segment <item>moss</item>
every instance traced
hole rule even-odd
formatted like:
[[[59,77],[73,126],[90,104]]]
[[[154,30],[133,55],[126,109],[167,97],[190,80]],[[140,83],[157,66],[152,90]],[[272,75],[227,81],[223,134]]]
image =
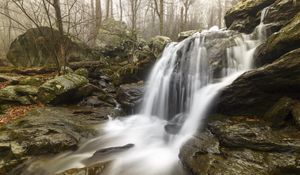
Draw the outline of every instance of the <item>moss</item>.
[[[43,82],[40,78],[36,77],[26,77],[19,80],[19,82],[20,85],[29,85],[36,86],[40,86]]]

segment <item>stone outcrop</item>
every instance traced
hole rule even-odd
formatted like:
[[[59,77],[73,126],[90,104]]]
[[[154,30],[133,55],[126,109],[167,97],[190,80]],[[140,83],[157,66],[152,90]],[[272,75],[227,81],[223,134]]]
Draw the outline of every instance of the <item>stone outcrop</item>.
[[[271,28],[271,33],[278,31],[282,27],[286,25],[300,10],[300,2],[292,0],[241,0],[235,5],[226,13],[225,18],[226,26],[230,29],[239,31],[245,33],[252,33],[261,20],[261,14],[263,9],[267,8],[265,16],[263,22],[268,25],[269,28]]]
[[[277,33],[275,33],[267,39],[267,41],[258,48],[255,54],[254,59],[255,65],[259,67],[260,66],[265,65],[271,63],[279,58],[286,53],[295,49],[300,48],[300,13],[298,13],[292,20],[290,23],[283,28]]]
[[[217,107],[216,111],[219,113],[232,116],[237,115],[251,116],[252,115],[263,116],[271,106],[273,106],[280,98],[284,97],[288,97],[296,99],[299,99],[299,93],[298,89],[300,88],[299,79],[300,81],[300,49],[297,49],[283,56],[275,62],[271,64],[261,68],[246,73],[233,82],[233,84],[224,89],[217,101]]]
[[[150,41],[149,48],[150,46],[151,52],[157,57],[155,58],[159,58],[160,55],[163,51],[166,45],[170,43],[171,42],[173,41],[168,37],[164,36],[157,36],[153,37]]]
[[[40,101],[47,104],[52,103],[53,104],[61,103],[75,100],[71,97],[77,92],[79,88],[83,87],[89,83],[88,79],[82,76],[76,74],[70,73],[68,74],[62,75],[49,80],[39,87],[38,93],[38,97]]]
[[[7,59],[15,66],[31,67],[34,66],[42,66],[52,64],[56,64],[56,59],[62,63],[65,61],[61,60],[58,56],[60,52],[61,43],[62,41],[66,54],[67,60],[71,61],[80,60],[86,60],[92,57],[90,49],[84,44],[77,42],[72,41],[71,39],[65,36],[60,36],[59,32],[48,27],[42,27],[38,28],[33,28],[28,30],[23,34],[18,37],[13,41],[7,54]]]
[[[91,126],[98,124],[108,119],[108,115],[112,115],[114,108],[88,108],[75,106],[77,107],[48,107],[36,109],[27,114],[25,117],[6,125],[0,127],[0,174],[26,174],[25,167],[27,166],[26,161],[38,156],[60,153],[64,151],[77,149],[81,139],[88,137],[90,135],[96,134],[96,132]],[[29,174],[39,174],[39,171],[28,173]],[[29,165],[35,165],[31,162],[29,162]]]
[[[276,1],[274,0],[241,0],[235,5],[226,13],[225,18],[226,26],[230,29],[235,30],[246,33],[251,33],[260,22],[260,17],[259,12],[263,11],[262,10],[270,5]]]
[[[200,132],[186,143],[181,149],[180,158],[187,170],[193,174],[198,175],[220,174],[227,175],[250,175],[255,174],[259,175],[278,174],[297,174],[300,172],[298,159],[300,155],[299,152],[300,144],[299,129],[293,127],[276,130],[272,129],[268,124],[261,120],[254,117],[236,117],[229,119],[210,123],[207,130]]]
[[[138,82],[140,83],[137,83],[121,85],[117,93],[117,100],[120,104],[122,108],[126,113],[131,114],[138,111],[137,110],[137,109],[141,103],[144,92],[144,83],[142,82]]]

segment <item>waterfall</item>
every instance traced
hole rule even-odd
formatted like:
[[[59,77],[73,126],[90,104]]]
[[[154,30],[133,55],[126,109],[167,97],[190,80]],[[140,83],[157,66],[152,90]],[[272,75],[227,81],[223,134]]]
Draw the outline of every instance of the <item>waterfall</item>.
[[[103,127],[102,135],[87,142],[76,152],[66,155],[59,156],[51,161],[52,166],[47,168],[51,172],[60,172],[69,168],[75,167],[79,168],[85,166],[85,160],[90,158],[96,151],[105,148],[114,147],[118,147],[129,144],[134,144],[133,148],[96,161],[110,162],[110,163],[103,175],[184,175],[185,173],[180,164],[178,157],[180,147],[186,141],[201,127],[203,120],[208,114],[214,100],[222,89],[231,84],[239,75],[252,68],[252,59],[255,49],[264,39],[264,35],[258,35],[263,38],[255,38],[254,35],[230,34],[226,31],[218,30],[214,28],[197,33],[181,42],[169,44],[165,49],[161,57],[154,66],[148,79],[146,86],[146,90],[139,114],[123,118],[111,119]],[[225,58],[216,62],[222,66],[221,73],[216,73],[210,56],[212,51],[209,48],[213,46],[219,38],[230,41],[228,46],[225,50]],[[174,127],[177,132],[173,133],[166,132],[167,126]],[[261,19],[261,26],[265,25]]]

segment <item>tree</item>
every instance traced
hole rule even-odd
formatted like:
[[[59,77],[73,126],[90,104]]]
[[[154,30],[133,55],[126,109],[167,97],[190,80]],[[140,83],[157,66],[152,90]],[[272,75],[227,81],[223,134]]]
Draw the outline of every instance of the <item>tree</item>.
[[[123,11],[122,0],[119,0],[119,4],[120,14],[120,21],[123,21]]]
[[[136,34],[137,26],[137,21],[138,11],[140,6],[141,0],[133,0],[129,1],[131,13],[130,19],[131,17],[131,31],[134,36]]]
[[[102,11],[101,4],[101,0],[96,0],[96,31],[98,31],[101,25],[102,19]]]
[[[190,8],[190,6],[196,1],[194,0],[181,0],[183,4],[184,10],[184,26],[188,25],[187,24],[188,18],[188,12]],[[185,28],[182,29],[185,30]]]
[[[156,13],[159,19],[160,25],[159,30],[160,28],[160,35],[163,35],[164,33],[164,0],[154,0],[155,8]]]
[[[106,0],[106,19],[110,17],[110,7],[111,9],[110,3],[111,1],[110,0]]]

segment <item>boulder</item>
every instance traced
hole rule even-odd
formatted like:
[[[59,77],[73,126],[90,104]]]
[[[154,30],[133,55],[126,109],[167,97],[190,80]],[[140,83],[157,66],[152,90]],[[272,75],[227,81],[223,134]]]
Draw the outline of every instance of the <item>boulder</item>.
[[[56,64],[56,59],[60,52],[61,40],[63,40],[66,53],[66,56],[69,61],[74,60],[85,60],[91,58],[90,49],[82,43],[72,41],[71,39],[65,36],[61,37],[57,30],[53,30],[48,27],[41,27],[39,28],[33,28],[28,30],[23,34],[18,37],[13,41],[7,54],[7,59],[15,66],[31,67],[34,66],[42,66],[50,64]],[[60,59],[58,60],[62,63],[65,61]]]
[[[17,85],[15,86],[8,86],[0,90],[0,101],[2,104],[5,103],[17,103],[25,105],[28,105],[34,103],[34,100],[32,96],[37,96],[38,91],[37,87],[32,86],[28,85]]]
[[[275,2],[275,0],[241,0],[236,4],[229,10],[227,12],[225,16],[225,20],[226,26],[230,29],[245,33],[252,33],[255,28],[259,25],[260,21],[260,16],[259,12],[260,12],[265,8],[269,6]]]
[[[193,35],[198,32],[200,32],[200,30],[190,30],[188,31],[180,32],[178,35],[178,39],[176,40],[181,41]]]
[[[87,69],[83,68],[80,68],[76,70],[75,71],[74,73],[81,76],[88,78],[89,73]]]
[[[255,117],[236,117],[211,123],[210,122],[208,129],[201,132],[199,131],[196,135],[183,145],[179,156],[184,166],[191,174],[200,175],[218,174],[231,175],[248,175],[257,174],[261,175],[276,174],[290,174],[286,172],[293,174],[297,174],[300,172],[298,158],[300,154],[299,149],[299,131],[297,128],[293,128],[278,130],[273,130],[263,121]]]
[[[87,167],[81,168],[76,168],[64,171],[63,173],[55,174],[58,175],[101,175],[104,171],[108,163],[98,163]]]
[[[127,113],[132,113],[137,112],[137,109],[141,103],[144,92],[144,83],[142,82],[138,82],[140,83],[137,83],[121,85],[118,91],[117,92],[117,100],[120,104],[123,110]]]
[[[96,39],[96,47],[97,45],[99,51],[105,56],[113,58],[114,57],[127,57],[130,50],[133,45],[131,39],[133,39],[130,32],[127,28],[127,24],[121,21],[117,21],[111,18],[107,18],[109,19],[105,19],[101,24],[101,27],[98,32]]]
[[[168,44],[173,41],[168,37],[164,36],[156,36],[152,38],[151,38],[149,46],[151,50],[151,51],[156,57],[157,59],[160,56],[167,44]]]
[[[78,90],[80,88],[88,84],[89,80],[84,77],[76,74],[70,73],[72,74],[67,74],[55,77],[54,79],[49,80],[46,82],[41,86],[40,87],[38,91],[38,97],[41,102],[48,104],[50,103],[53,104],[68,102],[72,102],[72,100],[74,100],[73,96]]]
[[[269,37],[265,43],[258,48],[255,54],[254,59],[254,63],[257,67],[271,63],[279,58],[286,53],[287,53],[295,49],[300,48],[300,13],[298,13],[292,20],[288,25],[283,28],[277,33],[276,33]]]
[[[297,49],[283,56],[275,62],[269,65],[256,70],[251,71],[244,74],[221,92],[219,99],[216,102],[216,113],[233,116],[235,115],[252,116],[252,115],[259,116],[263,116],[280,98],[284,97],[288,97],[297,100],[300,98],[298,89],[300,88],[300,49]]]

